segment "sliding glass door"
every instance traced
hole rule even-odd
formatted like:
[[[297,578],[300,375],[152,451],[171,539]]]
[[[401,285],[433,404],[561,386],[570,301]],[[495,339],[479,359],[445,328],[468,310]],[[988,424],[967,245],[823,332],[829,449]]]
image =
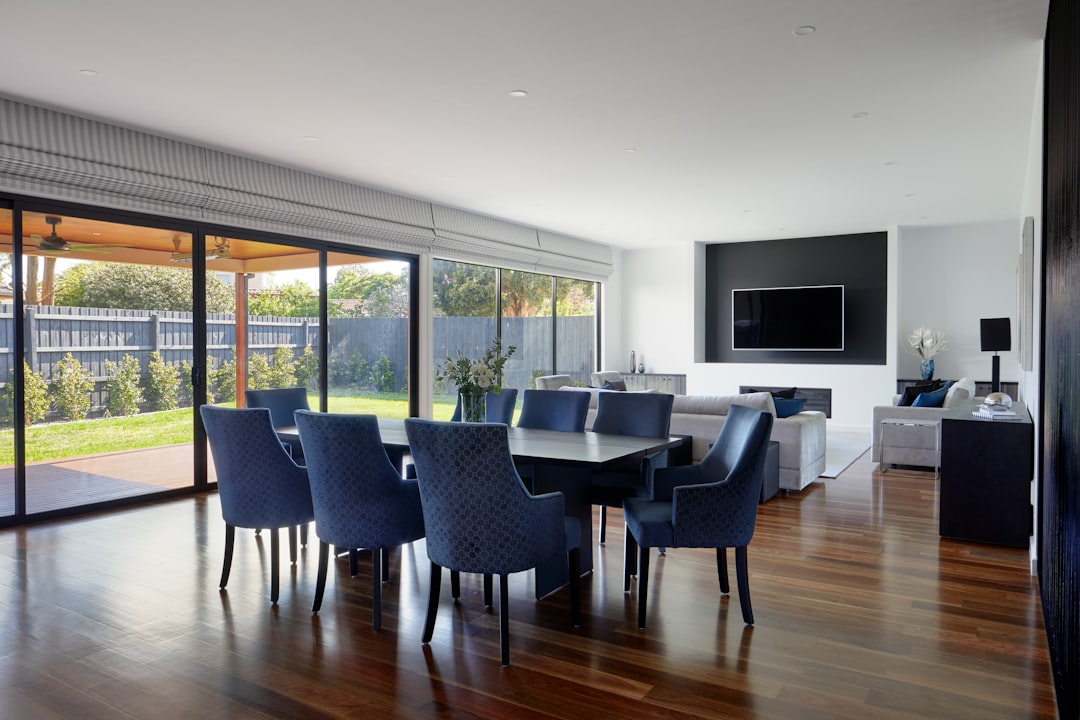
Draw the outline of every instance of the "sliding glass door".
[[[21,265],[22,283],[13,290],[22,297],[25,438],[26,512],[34,515],[192,486],[192,400],[185,387],[184,367],[192,362],[192,276],[190,265],[174,262],[174,247],[190,242],[191,232],[177,227],[124,224],[64,213],[30,211],[22,212],[22,254],[10,257]],[[13,448],[13,406],[8,403],[2,447]],[[13,467],[13,457],[6,456],[0,466]]]

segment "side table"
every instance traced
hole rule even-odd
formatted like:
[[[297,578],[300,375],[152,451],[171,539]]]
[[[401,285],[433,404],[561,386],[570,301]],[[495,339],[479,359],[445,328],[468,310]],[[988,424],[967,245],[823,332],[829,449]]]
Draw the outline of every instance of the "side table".
[[[887,427],[899,428],[904,426],[929,428],[934,438],[935,477],[939,477],[941,462],[941,445],[940,420],[900,418],[885,418],[880,421],[878,432],[879,462],[879,472],[884,474],[887,461],[886,454],[888,448],[884,441]]]

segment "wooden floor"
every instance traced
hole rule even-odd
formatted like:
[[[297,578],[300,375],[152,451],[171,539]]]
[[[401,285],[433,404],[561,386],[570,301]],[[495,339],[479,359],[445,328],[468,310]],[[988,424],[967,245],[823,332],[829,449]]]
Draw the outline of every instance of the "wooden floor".
[[[363,558],[360,576],[350,579],[346,561],[337,560],[321,614],[311,615],[318,548],[309,546],[294,569],[283,560],[281,602],[275,609],[268,601],[269,539],[238,531],[234,571],[226,593],[217,589],[224,535],[216,495],[0,532],[0,718],[382,718],[471,717],[494,718],[1053,718],[1055,710],[1040,604],[1024,551],[943,540],[937,536],[936,483],[932,474],[891,471],[882,479],[866,455],[840,476],[763,505],[749,556],[755,627],[743,626],[737,594],[720,598],[711,551],[673,550],[652,565],[649,630],[635,629],[636,595],[624,596],[621,585],[621,533],[612,517],[609,541],[583,585],[585,618],[581,629],[570,628],[566,593],[536,602],[526,573],[511,578],[511,668],[499,667],[497,615],[483,607],[480,578],[464,577],[462,599],[452,604],[447,582],[432,644],[420,644],[428,583],[426,555],[422,541],[393,555],[393,580],[384,586],[384,630],[371,631],[369,558]]]

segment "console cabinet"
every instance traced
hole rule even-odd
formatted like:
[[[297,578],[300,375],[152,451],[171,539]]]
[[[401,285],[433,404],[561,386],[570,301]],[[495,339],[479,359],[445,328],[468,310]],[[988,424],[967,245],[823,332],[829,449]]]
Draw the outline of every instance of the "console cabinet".
[[[625,382],[627,390],[654,390],[660,392],[681,395],[686,395],[686,374],[636,373],[634,374],[624,374],[622,377]]]
[[[1030,500],[1034,447],[1033,424],[1023,403],[1013,403],[1020,420],[987,420],[971,417],[971,409],[977,405],[973,403],[963,410],[943,418],[941,428],[941,461],[939,503],[939,533],[944,537],[1016,547],[1028,547],[1032,532],[1033,512]]]

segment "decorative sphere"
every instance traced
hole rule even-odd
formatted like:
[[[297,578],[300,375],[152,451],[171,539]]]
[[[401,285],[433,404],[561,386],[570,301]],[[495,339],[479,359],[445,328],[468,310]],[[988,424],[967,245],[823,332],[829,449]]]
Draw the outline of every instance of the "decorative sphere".
[[[989,410],[1006,410],[1012,407],[1013,401],[1011,397],[1007,394],[1002,392],[995,392],[986,396],[984,404]]]

